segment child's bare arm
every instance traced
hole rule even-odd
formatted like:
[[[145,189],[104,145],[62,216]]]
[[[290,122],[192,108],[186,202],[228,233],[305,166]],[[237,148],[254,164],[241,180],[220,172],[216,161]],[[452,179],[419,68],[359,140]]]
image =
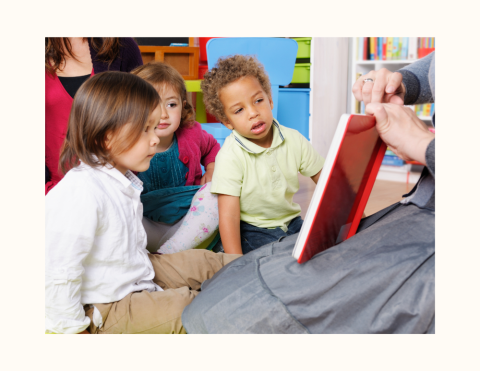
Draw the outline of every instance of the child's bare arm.
[[[219,224],[220,234],[225,253],[230,254],[242,254],[240,235],[240,206],[239,197],[221,194],[219,194],[218,197],[219,219]]]
[[[213,174],[215,165],[215,162],[210,162],[205,168],[205,173],[202,177],[200,183],[200,185],[204,185],[204,184],[212,181]]]
[[[321,169],[317,174],[311,177],[311,178],[315,183],[316,184],[317,184],[321,171]]]

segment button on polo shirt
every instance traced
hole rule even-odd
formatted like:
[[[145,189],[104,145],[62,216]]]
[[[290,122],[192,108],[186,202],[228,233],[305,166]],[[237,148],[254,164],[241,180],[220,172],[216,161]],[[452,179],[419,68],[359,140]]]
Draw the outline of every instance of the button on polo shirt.
[[[290,221],[301,213],[300,206],[293,202],[293,195],[299,190],[298,172],[307,177],[311,177],[319,172],[322,168],[325,160],[315,151],[310,143],[298,131],[282,126],[275,119],[270,130],[274,130],[271,148],[263,148],[243,137],[234,130],[226,140],[215,160],[215,170],[213,175],[211,192],[240,197],[240,220],[261,228],[274,228],[279,227],[286,231]]]

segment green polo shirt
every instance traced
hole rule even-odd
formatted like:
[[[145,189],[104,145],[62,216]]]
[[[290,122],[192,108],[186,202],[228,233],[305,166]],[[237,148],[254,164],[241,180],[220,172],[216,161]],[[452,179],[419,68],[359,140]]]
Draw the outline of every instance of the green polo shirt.
[[[293,202],[293,196],[299,189],[298,171],[304,176],[311,177],[315,175],[322,169],[325,160],[313,148],[309,141],[297,131],[280,125],[275,119],[272,126],[273,134],[273,140],[270,148],[263,148],[243,137],[234,130],[226,139],[216,158],[211,190],[212,193],[231,195],[240,197],[240,220],[261,228],[274,228],[279,227],[286,231],[291,220],[300,215],[301,209],[299,205]]]

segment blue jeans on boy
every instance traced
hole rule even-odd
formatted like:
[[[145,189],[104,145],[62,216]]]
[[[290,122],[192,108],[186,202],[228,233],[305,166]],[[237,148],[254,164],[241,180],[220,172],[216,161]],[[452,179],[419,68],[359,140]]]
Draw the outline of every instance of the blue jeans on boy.
[[[290,236],[299,232],[303,223],[301,216],[292,219],[288,227],[287,233],[278,227],[274,229],[259,228],[248,223],[241,221],[240,226],[242,253],[245,254],[267,244],[277,241],[282,237]],[[211,251],[218,252],[224,252],[223,245],[221,242],[221,235],[220,240]]]
[[[282,237],[290,236],[299,232],[303,223],[301,216],[298,216],[289,222],[287,233],[278,227],[274,229],[259,228],[243,221],[240,222],[240,231],[241,237],[242,253],[245,254],[267,244],[277,241]]]

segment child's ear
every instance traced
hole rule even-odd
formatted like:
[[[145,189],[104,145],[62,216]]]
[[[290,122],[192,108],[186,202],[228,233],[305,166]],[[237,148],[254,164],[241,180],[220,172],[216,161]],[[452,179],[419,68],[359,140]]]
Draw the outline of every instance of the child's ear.
[[[232,130],[235,128],[227,121],[223,122],[223,123],[228,129]]]

